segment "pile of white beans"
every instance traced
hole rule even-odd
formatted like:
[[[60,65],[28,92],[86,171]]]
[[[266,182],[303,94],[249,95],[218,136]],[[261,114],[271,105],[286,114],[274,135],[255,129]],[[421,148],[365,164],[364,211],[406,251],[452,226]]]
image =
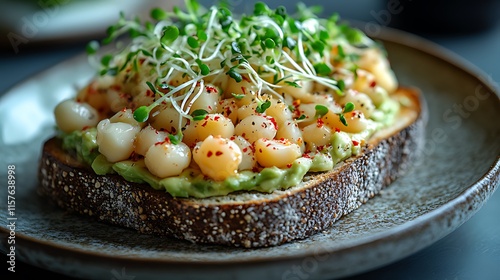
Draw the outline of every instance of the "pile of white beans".
[[[362,132],[373,121],[370,117],[376,112],[378,107],[397,87],[397,82],[385,56],[379,50],[367,50],[360,58],[356,73],[347,70],[335,72],[335,78],[345,80],[346,90],[342,96],[313,81],[299,82],[301,87],[295,87],[282,83],[282,87],[277,89],[282,96],[264,94],[260,97],[271,102],[271,106],[263,113],[256,113],[256,86],[245,80],[238,82],[229,78],[214,85],[206,84],[201,94],[192,104],[191,111],[202,109],[209,113],[201,120],[184,119],[171,104],[165,103],[153,109],[147,122],[139,123],[133,117],[133,110],[139,106],[151,104],[154,100],[144,81],[123,76],[99,78],[81,90],[76,98],[63,101],[55,109],[55,117],[58,128],[66,133],[97,126],[97,142],[100,153],[111,163],[132,159],[143,159],[146,166],[152,174],[160,178],[176,176],[189,167],[197,168],[206,176],[214,180],[223,180],[243,170],[257,170],[267,167],[287,168],[298,158],[320,152],[330,145],[333,133],[342,133],[348,136]],[[341,123],[338,115],[349,101],[355,105],[355,110],[345,114],[348,126]],[[183,134],[182,142],[173,144],[168,135],[179,133],[179,127]],[[316,104],[328,107],[328,113],[320,117],[316,116]]]

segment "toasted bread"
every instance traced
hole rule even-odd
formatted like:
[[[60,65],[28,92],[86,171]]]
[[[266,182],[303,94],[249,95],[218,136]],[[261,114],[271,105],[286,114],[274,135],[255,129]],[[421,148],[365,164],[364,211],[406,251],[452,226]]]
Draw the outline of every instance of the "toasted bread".
[[[308,237],[333,226],[335,222],[369,200],[407,171],[418,156],[418,152],[423,144],[427,114],[426,107],[420,92],[411,88],[400,88],[394,94],[406,100],[394,125],[378,132],[366,143],[361,153],[340,163],[328,172],[308,174],[300,185],[272,193],[238,192],[224,196],[205,198],[174,198],[164,191],[155,190],[148,185],[128,182],[118,175],[96,175],[92,169],[83,165],[62,149],[59,138],[49,139],[44,145],[40,163],[38,192],[64,209],[92,217],[99,221],[133,229],[142,233],[172,237],[197,243],[228,245],[248,248],[273,246]]]

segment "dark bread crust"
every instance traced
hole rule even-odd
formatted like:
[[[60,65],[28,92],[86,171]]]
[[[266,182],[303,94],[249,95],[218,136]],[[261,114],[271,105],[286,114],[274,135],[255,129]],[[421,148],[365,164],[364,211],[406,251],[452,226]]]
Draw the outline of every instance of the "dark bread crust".
[[[64,209],[93,217],[100,221],[134,229],[142,233],[173,237],[198,243],[204,243],[251,247],[263,247],[279,245],[293,240],[305,238],[332,226],[338,219],[356,209],[391,183],[407,170],[415,160],[424,140],[424,131],[427,118],[425,104],[419,92],[413,89],[400,89],[397,93],[408,97],[414,105],[402,113],[414,115],[402,119],[401,127],[380,134],[367,144],[360,155],[349,159],[328,173],[307,176],[301,185],[270,194],[254,193],[238,193],[219,198],[194,199],[172,198],[167,192],[154,190],[147,185],[127,182],[118,175],[98,176],[90,169],[80,165],[77,161],[62,150],[60,141],[56,138],[49,139],[44,145],[39,168],[39,194],[49,198]]]

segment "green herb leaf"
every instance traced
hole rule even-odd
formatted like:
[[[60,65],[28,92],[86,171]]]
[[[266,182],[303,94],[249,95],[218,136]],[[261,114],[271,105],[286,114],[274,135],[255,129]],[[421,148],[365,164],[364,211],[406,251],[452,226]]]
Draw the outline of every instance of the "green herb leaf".
[[[108,67],[110,62],[113,58],[114,57],[110,54],[106,55],[101,58],[101,64],[106,67]]]
[[[355,105],[351,102],[349,102],[345,104],[343,111],[343,113],[347,113],[351,112],[355,109]]]
[[[276,45],[275,41],[273,39],[269,38],[268,38],[264,40],[264,43],[265,47],[271,49],[275,47]]]
[[[242,78],[241,74],[240,74],[237,72],[232,68],[227,72],[225,73],[230,76],[232,78],[237,82],[241,82],[243,78]]]
[[[266,100],[266,101],[259,104],[256,108],[256,112],[259,113],[263,113],[271,106],[271,102],[268,100]]]
[[[147,81],[146,82],[147,86],[149,87],[151,91],[155,94],[157,93],[157,89],[156,88],[151,82]]]
[[[149,117],[149,108],[146,106],[141,106],[135,110],[133,114],[134,119],[139,122],[146,122]]]
[[[154,19],[159,21],[167,18],[167,14],[166,11],[160,8],[153,8],[151,11],[151,17]]]
[[[343,125],[344,124],[346,126],[348,126],[347,122],[344,115],[343,114],[339,114],[339,118]]]
[[[315,65],[314,63],[314,68],[317,74],[323,76],[328,76],[332,71],[332,69],[325,63],[316,63]]]
[[[178,38],[179,34],[179,30],[176,26],[172,25],[170,26],[168,26],[163,29],[163,34],[161,38],[161,43],[168,45],[175,41]]]
[[[195,109],[191,115],[195,121],[203,120],[208,114],[208,112],[206,110],[202,109],[197,109],[196,111]]]
[[[179,134],[169,134],[168,137],[171,143],[175,145],[179,144],[182,140],[183,136],[182,132],[177,133]]]
[[[293,81],[285,81],[284,83],[290,86],[297,88],[301,88],[301,87],[297,82]]]
[[[316,113],[315,114],[315,118],[320,118],[327,114],[329,111],[329,110],[326,106],[322,105],[316,105],[315,108]]]
[[[231,93],[232,96],[236,99],[241,99],[245,97],[245,95],[243,94],[239,94]]]
[[[98,50],[100,46],[98,41],[94,40],[88,43],[86,47],[86,52],[88,55],[92,55],[96,53]]]
[[[187,42],[190,47],[194,49],[199,47],[199,43],[197,39],[191,36],[187,38]]]
[[[296,120],[302,120],[306,119],[306,115],[303,114],[299,116]]]

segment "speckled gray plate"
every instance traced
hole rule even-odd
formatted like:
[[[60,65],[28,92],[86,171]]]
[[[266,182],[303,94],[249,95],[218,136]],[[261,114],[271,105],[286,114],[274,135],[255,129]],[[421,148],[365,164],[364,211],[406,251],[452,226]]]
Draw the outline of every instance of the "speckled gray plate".
[[[140,235],[132,231],[92,221],[82,217],[66,214],[36,194],[36,167],[42,141],[51,136],[53,129],[52,109],[58,101],[73,94],[75,88],[83,85],[93,75],[83,55],[54,67],[14,88],[0,100],[1,182],[6,182],[7,164],[16,165],[16,255],[19,260],[67,275],[89,278],[122,279],[251,279],[329,279],[355,274],[391,263],[424,248],[453,231],[472,216],[491,195],[498,186],[500,165],[500,99],[488,78],[461,60],[436,46],[419,38],[403,33],[386,30],[376,35],[384,41],[394,68],[401,84],[416,86],[422,90],[428,103],[430,114],[426,145],[422,157],[407,174],[361,208],[342,219],[330,230],[307,239],[277,247],[253,250],[195,245],[171,239]],[[2,251],[7,248],[5,235],[9,233],[5,222],[0,226]],[[7,204],[1,203],[0,212],[3,221],[7,220]],[[2,202],[7,200],[6,188],[2,188],[0,198]]]

